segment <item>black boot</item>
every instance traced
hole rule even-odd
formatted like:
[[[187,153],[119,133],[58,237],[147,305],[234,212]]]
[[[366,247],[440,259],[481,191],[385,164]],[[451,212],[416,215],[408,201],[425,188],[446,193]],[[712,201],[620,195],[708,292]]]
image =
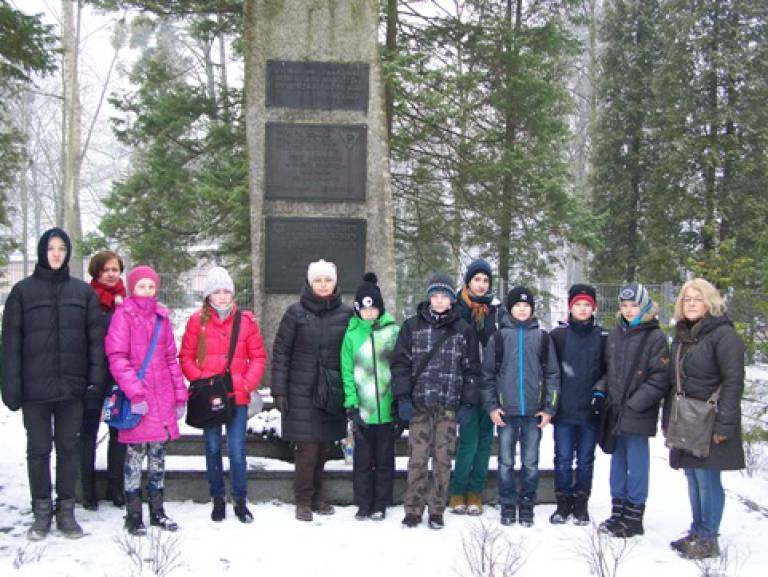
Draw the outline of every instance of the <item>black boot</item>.
[[[554,495],[556,496],[557,506],[555,512],[550,517],[550,523],[555,524],[562,524],[566,523],[572,512],[573,508],[573,502],[571,496],[566,493],[558,492]]]
[[[140,491],[126,492],[126,512],[124,528],[130,534],[136,536],[141,536],[146,535],[146,529],[142,519],[142,504]]]
[[[247,501],[245,497],[235,497],[234,511],[236,516],[241,523],[249,524],[253,522],[254,518],[247,506]]]
[[[80,442],[80,471],[82,494],[82,505],[84,509],[94,511],[98,509],[98,503],[95,490],[94,469],[94,465],[96,445],[95,439],[81,437]]]
[[[220,496],[214,496],[212,499],[213,505],[212,509],[211,516],[212,521],[217,522],[223,521],[226,515],[226,506],[224,497]]]
[[[32,511],[34,516],[34,520],[32,525],[27,532],[27,538],[31,541],[38,541],[42,540],[48,535],[51,526],[53,511],[53,506],[52,501],[49,497],[48,499],[33,499],[32,504]]]
[[[502,504],[501,506],[500,523],[505,526],[507,526],[515,524],[517,520],[517,509],[515,504]]]
[[[163,502],[163,491],[150,491],[149,496],[150,524],[151,526],[155,526],[168,531],[177,531],[179,527],[178,524],[168,517],[164,511]]]
[[[599,530],[604,533],[612,533],[614,528],[617,526],[623,515],[626,501],[622,499],[614,498],[612,502],[611,516],[599,525]]]
[[[518,514],[518,521],[521,526],[526,527],[531,527],[534,523],[534,500],[530,498],[520,498],[518,506],[519,509]]]
[[[622,517],[611,532],[615,537],[624,538],[630,538],[635,536],[644,534],[643,521],[645,506],[644,504],[634,504],[630,502],[626,502],[624,508]]]
[[[74,518],[74,507],[75,503],[74,499],[57,500],[56,509],[55,515],[57,528],[65,537],[72,539],[77,539],[83,537],[83,530]]]
[[[108,450],[108,466],[107,470],[108,476],[107,495],[107,499],[112,500],[114,506],[121,509],[125,504],[124,478],[123,475],[126,450],[126,445],[119,443],[117,429],[110,428]]]
[[[572,511],[574,518],[574,525],[583,526],[590,524],[590,518],[588,510],[588,504],[590,493],[582,491],[574,493],[573,500],[573,506]]]

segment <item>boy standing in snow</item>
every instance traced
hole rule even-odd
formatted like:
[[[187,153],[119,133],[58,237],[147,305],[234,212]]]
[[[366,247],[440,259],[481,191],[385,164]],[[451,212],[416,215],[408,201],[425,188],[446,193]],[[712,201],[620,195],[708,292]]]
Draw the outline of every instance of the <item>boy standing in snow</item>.
[[[440,529],[444,526],[443,514],[448,500],[451,465],[457,434],[457,412],[466,411],[477,403],[478,391],[476,382],[479,377],[479,355],[475,332],[459,315],[454,308],[456,297],[451,278],[446,275],[434,275],[427,286],[427,300],[418,306],[417,314],[405,321],[399,334],[395,357],[392,366],[393,390],[398,402],[398,412],[401,419],[410,423],[408,476],[403,524],[406,528],[419,525],[429,495],[429,528]],[[431,456],[433,460],[433,486],[431,492],[429,487],[428,464]]]
[[[594,287],[584,284],[575,284],[568,291],[569,322],[562,324],[551,332],[559,363],[561,376],[558,408],[554,419],[555,461],[555,494],[557,501],[557,508],[550,518],[552,524],[564,524],[572,514],[576,525],[589,524],[588,501],[591,492],[595,451],[599,429],[598,418],[604,397],[602,390],[605,370],[604,351],[605,333],[596,322],[593,314],[596,309],[596,291]],[[576,460],[575,479],[573,468],[574,456]]]
[[[385,311],[383,299],[374,273],[367,273],[356,292],[353,307],[355,314],[350,320],[344,338],[341,351],[341,370],[344,387],[346,413],[352,423],[354,432],[353,481],[354,501],[358,508],[355,518],[359,520],[371,519],[380,521],[385,518],[386,508],[392,501],[395,464],[394,455],[395,428],[397,424],[393,422],[391,378],[390,365],[399,329],[393,317]]]
[[[534,315],[535,297],[526,287],[515,287],[508,293],[507,306],[512,318],[502,317],[499,330],[489,340],[484,353],[482,369],[483,383],[481,390],[483,405],[498,429],[499,443],[498,485],[501,508],[501,524],[508,525],[514,524],[519,507],[519,523],[529,528],[533,523],[538,477],[539,445],[542,431],[549,423],[556,410],[558,400],[560,376],[554,347],[548,334],[542,329]],[[515,449],[519,439],[521,455],[521,487],[518,495],[514,473]]]

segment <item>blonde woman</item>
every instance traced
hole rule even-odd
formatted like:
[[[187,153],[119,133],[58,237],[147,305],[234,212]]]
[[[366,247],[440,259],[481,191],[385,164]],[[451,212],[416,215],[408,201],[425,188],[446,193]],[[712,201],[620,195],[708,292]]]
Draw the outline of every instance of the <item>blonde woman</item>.
[[[697,399],[706,400],[720,387],[719,398],[709,456],[701,459],[681,450],[670,450],[670,463],[673,468],[683,468],[687,480],[693,522],[687,534],[669,545],[686,558],[697,559],[719,556],[718,533],[724,507],[724,493],[721,481],[721,471],[744,469],[744,455],[742,446],[740,405],[744,380],[744,344],[726,313],[726,306],[717,289],[704,279],[697,278],[684,283],[675,305],[676,332],[672,346],[673,375],[680,373],[682,387],[686,395]],[[675,386],[669,395],[674,395]]]

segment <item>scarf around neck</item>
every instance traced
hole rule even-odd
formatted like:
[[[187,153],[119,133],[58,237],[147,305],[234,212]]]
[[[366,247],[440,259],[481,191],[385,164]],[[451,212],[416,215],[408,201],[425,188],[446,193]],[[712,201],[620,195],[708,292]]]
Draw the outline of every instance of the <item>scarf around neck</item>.
[[[470,309],[472,319],[476,329],[479,331],[484,329],[486,319],[490,311],[490,304],[493,299],[493,294],[489,291],[486,295],[479,297],[471,293],[466,285],[460,293],[460,297],[465,304]]]
[[[109,286],[100,282],[96,279],[92,279],[90,283],[98,296],[102,308],[106,310],[114,310],[116,303],[116,298],[120,296],[121,302],[126,296],[126,290],[122,279],[121,277],[114,286]]]

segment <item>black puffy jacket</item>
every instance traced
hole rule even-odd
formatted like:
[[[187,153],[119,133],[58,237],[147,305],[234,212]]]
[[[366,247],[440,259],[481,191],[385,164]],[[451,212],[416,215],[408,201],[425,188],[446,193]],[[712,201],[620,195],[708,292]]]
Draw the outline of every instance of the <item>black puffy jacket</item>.
[[[714,427],[714,433],[724,436],[726,440],[719,444],[712,443],[709,457],[701,459],[683,451],[670,450],[670,465],[675,468],[700,468],[720,470],[737,470],[745,467],[741,427],[741,401],[744,385],[744,346],[730,319],[724,315],[716,317],[706,317],[689,328],[684,321],[678,322],[672,348],[672,360],[670,372],[671,387],[669,401],[664,405],[667,410],[675,393],[675,362],[680,352],[680,362],[683,390],[687,396],[703,400],[708,399],[717,388],[721,387]],[[668,421],[668,411],[665,409],[664,422]]]
[[[70,277],[68,267],[53,271],[38,264],[31,276],[15,284],[5,304],[2,326],[3,366],[2,400],[12,410],[17,410],[24,403],[54,402],[63,400],[82,399],[89,388],[98,396],[104,384],[104,324],[98,298],[92,288],[81,280]]]
[[[657,320],[653,319],[630,328],[620,320],[608,336],[606,346],[606,359],[607,369],[605,381],[605,388],[608,404],[620,410],[621,414],[616,434],[646,436],[650,437],[656,434],[661,400],[667,395],[670,386],[669,373],[670,358],[667,338],[660,328]]]
[[[346,420],[344,416],[335,417],[315,407],[312,402],[312,396],[318,382],[320,359],[327,368],[340,370],[340,348],[353,309],[343,303],[338,287],[330,299],[317,297],[307,284],[298,302],[290,305],[283,315],[273,343],[271,387],[273,396],[286,396],[288,400],[288,412],[282,416],[282,439],[293,442],[333,442],[346,436]]]

